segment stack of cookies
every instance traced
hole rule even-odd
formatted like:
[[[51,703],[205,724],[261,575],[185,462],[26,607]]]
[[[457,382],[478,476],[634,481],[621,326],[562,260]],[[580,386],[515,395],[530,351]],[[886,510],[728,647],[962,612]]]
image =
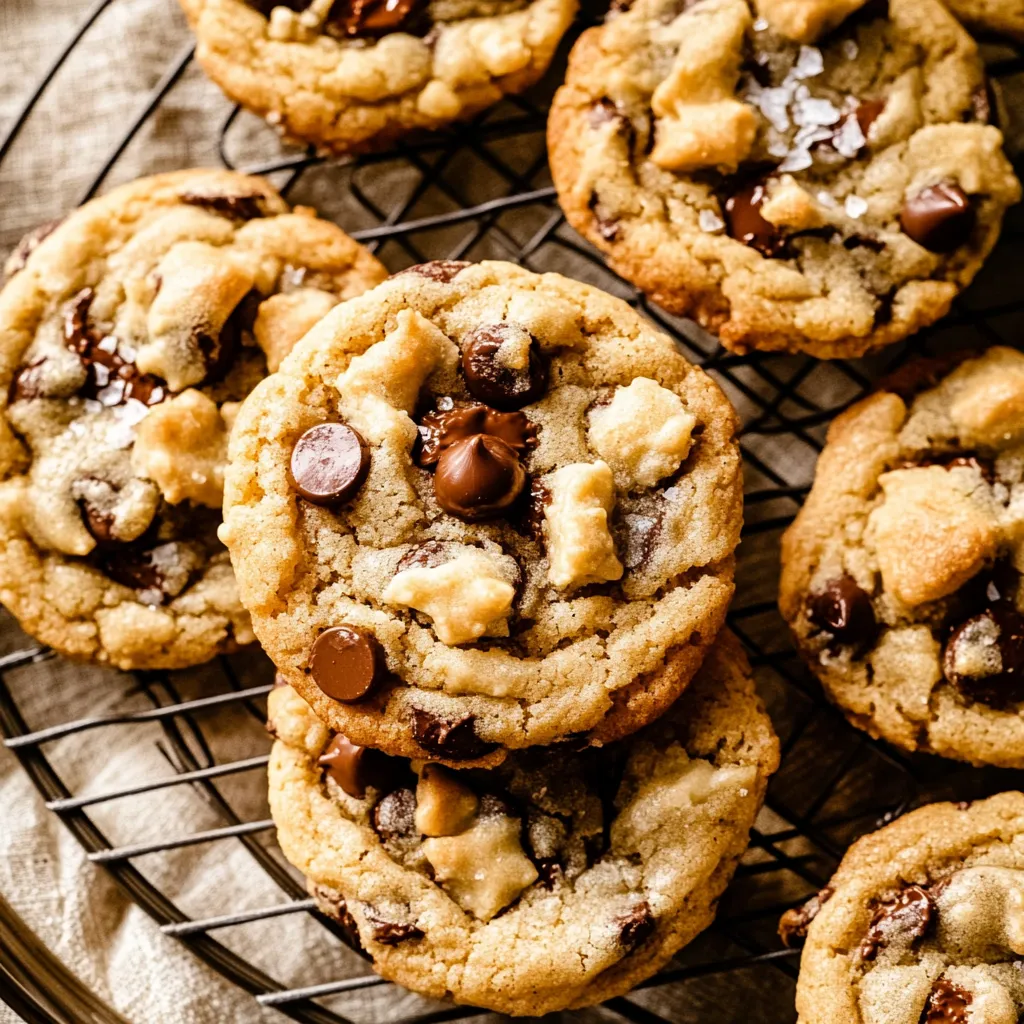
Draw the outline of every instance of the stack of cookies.
[[[733,555],[741,523],[740,469],[733,411],[717,386],[621,300],[554,274],[539,276],[509,264],[437,262],[412,268],[330,312],[243,405],[232,435],[221,537],[231,552],[242,600],[283,684],[270,695],[270,803],[283,851],[305,875],[321,908],[340,922],[385,976],[425,994],[523,1015],[587,1005],[631,989],[706,926],[746,844],[779,752],[737,641],[720,633],[733,588]]]

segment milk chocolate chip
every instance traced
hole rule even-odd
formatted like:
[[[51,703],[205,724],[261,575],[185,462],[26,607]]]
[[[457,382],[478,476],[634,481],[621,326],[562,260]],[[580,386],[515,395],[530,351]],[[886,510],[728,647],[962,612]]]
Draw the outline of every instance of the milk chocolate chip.
[[[969,239],[974,227],[976,214],[970,199],[958,184],[945,182],[926,187],[906,200],[900,214],[901,227],[908,236],[925,248],[935,253],[948,253],[965,244]]]
[[[475,733],[475,717],[471,714],[454,721],[439,717],[428,711],[416,708],[413,712],[413,725],[414,737],[421,747],[434,756],[451,760],[470,760],[480,757],[494,749],[494,745],[484,741]]]
[[[369,447],[360,434],[345,423],[335,422],[319,424],[306,430],[297,441],[292,451],[290,469],[295,488],[304,498],[318,505],[340,505],[354,497],[366,479],[370,463]]]
[[[879,905],[874,911],[869,928],[859,950],[862,960],[875,960],[879,950],[897,941],[911,943],[925,936],[933,920],[934,908],[931,897],[925,889],[916,885],[910,885],[893,900]]]
[[[475,435],[456,443],[445,450],[438,460],[434,481],[435,496],[442,509],[469,522],[498,516],[512,505],[525,486],[526,473],[514,450],[499,438],[488,435]]]
[[[482,404],[454,406],[449,398],[450,408],[440,408],[423,416],[419,426],[420,446],[417,458],[419,465],[426,467],[436,464],[441,454],[457,442],[479,434],[485,434],[499,438],[521,455],[536,446],[536,427],[521,411],[501,412]]]
[[[386,669],[383,651],[373,634],[357,627],[337,626],[328,629],[319,635],[313,645],[309,667],[313,680],[323,693],[332,699],[347,703],[357,702],[367,697],[384,676]]]
[[[383,790],[391,788],[409,773],[403,770],[403,762],[372,749],[355,744],[341,734],[336,734],[320,756],[318,762],[346,793],[356,799],[364,799],[367,787]]]
[[[863,591],[852,577],[845,575],[828,582],[823,592],[811,596],[808,603],[808,617],[813,625],[832,636],[838,644],[863,649],[871,644],[877,632],[877,624],[869,595]]]
[[[724,204],[728,231],[731,237],[755,249],[766,257],[773,257],[779,254],[785,246],[785,240],[775,227],[761,215],[760,208],[766,197],[765,182],[756,182],[741,189],[729,197]]]
[[[501,410],[516,410],[540,399],[546,391],[548,380],[547,364],[534,341],[530,342],[527,366],[518,369],[504,361],[499,353],[503,345],[515,342],[523,328],[507,323],[497,323],[476,328],[466,339],[462,356],[462,365],[468,390],[477,399]]]

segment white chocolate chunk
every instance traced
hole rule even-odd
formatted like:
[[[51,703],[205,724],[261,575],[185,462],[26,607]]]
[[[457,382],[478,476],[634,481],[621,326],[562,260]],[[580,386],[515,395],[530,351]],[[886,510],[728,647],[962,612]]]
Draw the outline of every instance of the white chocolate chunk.
[[[591,446],[611,467],[618,485],[627,490],[636,486],[653,487],[658,481],[674,472],[686,457],[692,444],[691,432],[697,421],[677,395],[648,378],[637,378],[627,387],[618,387],[609,405],[597,408],[591,413],[588,440]]]
[[[442,364],[454,366],[459,351],[449,338],[421,314],[407,309],[397,313],[397,325],[385,338],[351,360],[349,366],[339,379],[338,388],[346,402],[357,402],[364,397],[375,397],[408,414],[413,412],[421,388],[430,374]]]
[[[609,516],[614,504],[613,472],[606,462],[570,464],[552,473],[546,480],[551,499],[544,512],[549,564],[548,578],[554,586],[563,589],[568,587],[620,579],[624,569],[616,555],[612,536],[609,527]]]
[[[190,388],[178,396],[154,407],[138,426],[132,454],[132,467],[140,475],[153,481],[169,503],[176,504],[188,500],[213,508],[220,508],[223,502],[223,486],[227,452],[228,428],[216,404],[202,392]]]
[[[391,604],[409,606],[432,617],[435,632],[440,640],[449,646],[472,641],[487,633],[494,635],[506,629],[505,622],[510,612],[515,593],[514,588],[498,575],[491,559],[481,553],[465,553],[452,561],[436,567],[415,567],[397,573],[382,593],[382,600]]]
[[[229,316],[253,286],[253,273],[225,251],[203,242],[188,241],[175,244],[162,258],[154,273],[161,284],[146,317],[149,340],[137,350],[136,365],[140,371],[162,377],[171,391],[178,391],[202,381],[209,370],[201,345],[202,337],[217,340]]]
[[[457,779],[457,773],[450,771],[439,765],[427,764],[420,770],[416,793],[415,826],[421,834],[430,837],[450,836],[460,833],[471,825],[479,803],[475,793]]]
[[[970,375],[965,377],[965,386],[960,387],[954,395],[950,408],[951,419],[960,429],[961,441],[966,445],[1004,446],[1019,441],[1024,435],[1024,353],[1002,346],[989,349],[983,358],[970,364]]]
[[[654,91],[651,103],[652,111],[659,118],[651,160],[660,167],[679,172],[691,171],[704,167],[736,167],[750,152],[757,130],[757,118],[752,108],[734,97],[745,35],[751,23],[751,15],[744,0],[725,0],[712,8],[692,10],[683,15],[694,23],[683,37],[669,73]]]
[[[998,533],[994,520],[956,484],[955,473],[939,466],[929,466],[888,472],[879,477],[885,501],[870,514],[868,535],[875,548],[885,588],[904,604],[914,606],[945,597],[967,582],[996,552]]]
[[[458,905],[482,921],[487,921],[509,904],[538,877],[537,869],[523,851],[520,841],[520,821],[504,816],[480,819],[472,828],[455,836],[427,839],[423,844],[423,853],[434,868],[436,878]]]

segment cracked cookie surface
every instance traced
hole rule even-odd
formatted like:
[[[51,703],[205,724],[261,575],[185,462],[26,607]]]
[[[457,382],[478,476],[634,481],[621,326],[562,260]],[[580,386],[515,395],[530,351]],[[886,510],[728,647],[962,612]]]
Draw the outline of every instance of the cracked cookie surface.
[[[306,875],[314,898],[370,955],[379,974],[425,995],[522,1015],[596,1003],[626,991],[653,973],[711,922],[715,906],[748,842],[749,833],[778,760],[778,744],[756,694],[738,640],[722,633],[691,686],[661,720],[625,741],[580,753],[536,749],[513,753],[499,768],[453,771],[357,748],[331,732],[291,687],[279,687],[270,695],[269,724],[277,738],[270,760],[270,804],[287,859]]]
[[[974,42],[938,0],[829,3],[818,0],[638,0],[583,35],[572,51],[566,83],[555,97],[548,125],[549,153],[559,200],[571,224],[606,254],[612,266],[672,313],[692,316],[734,350],[804,351],[825,358],[859,355],[905,337],[941,316],[978,270],[997,239],[1004,210],[1019,199],[1020,186],[1002,150],[1002,134],[989,122],[991,106]]]
[[[289,0],[281,4],[266,0],[180,0],[197,36],[197,57],[206,72],[234,100],[260,114],[290,138],[310,142],[324,150],[343,152],[380,147],[417,129],[435,129],[490,107],[504,96],[522,92],[544,75],[560,40],[576,13],[577,0]]]
[[[339,301],[359,293],[385,277],[383,266],[339,229],[303,208],[293,211],[265,180],[221,171],[183,171],[140,180],[91,202],[18,249],[8,262],[9,280],[0,296],[0,402],[0,598],[30,634],[68,655],[131,668],[175,668],[195,664],[253,639],[249,619],[239,601],[227,553],[217,539],[229,429],[238,403],[316,319]]]
[[[1024,537],[1024,353],[996,346],[981,355],[912,362],[833,422],[806,503],[783,539],[780,605],[801,653],[830,695],[855,725],[908,750],[922,750],[977,763],[1024,767],[1024,587],[1020,587]]]
[[[232,435],[223,532],[256,634],[280,670],[329,725],[358,743],[405,756],[494,763],[510,748],[551,743],[577,733],[596,743],[618,738],[657,716],[687,684],[725,619],[743,510],[735,413],[715,383],[622,301],[581,283],[492,261],[484,264],[432,263],[405,271],[326,317],[244,404]]]
[[[826,889],[812,903],[797,991],[799,1024],[1015,1024],[1024,1012],[1024,794],[1010,791],[972,805],[944,803],[923,807],[853,844]]]

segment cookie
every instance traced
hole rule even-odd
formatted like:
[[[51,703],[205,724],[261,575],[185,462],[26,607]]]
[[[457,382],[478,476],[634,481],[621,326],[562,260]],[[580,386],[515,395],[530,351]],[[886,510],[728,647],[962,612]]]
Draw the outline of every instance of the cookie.
[[[737,353],[754,349],[809,353],[822,358],[856,356],[903,338],[944,315],[956,295],[970,282],[996,241],[1004,211],[1020,197],[1020,186],[1002,150],[1002,134],[988,121],[991,107],[975,43],[938,0],[894,0],[890,3],[820,0],[638,0],[583,35],[571,53],[567,81],[555,97],[548,128],[551,168],[561,204],[570,223],[606,254],[611,266],[672,313],[694,317]]]
[[[547,749],[515,752],[498,769],[450,771],[436,764],[387,757],[332,734],[292,688],[283,687],[270,694],[270,720],[277,739],[270,760],[270,802],[282,850],[304,875],[322,910],[346,926],[351,937],[369,953],[379,974],[425,995],[524,1016],[597,1003],[628,990],[655,972],[711,922],[719,898],[743,853],[769,777],[778,763],[778,744],[754,689],[737,639],[723,633],[692,685],[662,720],[626,741],[577,753]]]
[[[783,538],[780,607],[802,655],[853,724],[900,747],[980,763],[1024,768],[1024,588],[1020,584],[1024,536],[1024,353],[995,346],[980,356],[914,362],[832,423],[807,502]]]
[[[63,654],[131,669],[176,668],[196,664],[253,639],[247,615],[239,601],[227,553],[217,539],[229,427],[238,403],[309,327],[335,304],[379,282],[387,274],[376,260],[335,226],[300,208],[293,212],[266,181],[223,171],[186,171],[136,181],[82,207],[58,225],[33,234],[10,258],[0,308],[0,598],[26,631]]]
[[[494,764],[510,749],[572,738],[602,743],[634,730],[663,711],[686,685],[725,619],[743,511],[735,413],[715,383],[621,300],[556,274],[537,275],[510,264],[434,262],[405,271],[326,317],[243,405],[232,437],[222,530],[256,634],[274,663],[327,724],[356,742],[397,755]]]
[[[207,74],[235,101],[261,115],[288,138],[313,144],[323,151],[340,153],[377,148],[418,129],[435,129],[483,111],[507,95],[523,92],[543,75],[578,6],[575,0],[288,0],[280,5],[269,0],[180,0],[197,38],[197,57]]]
[[[974,31],[986,35],[992,34],[1006,36],[1019,41],[1024,41],[1024,0],[950,0],[948,5],[955,15]]]
[[[789,912],[781,924],[784,937],[806,936],[797,991],[799,1024],[1016,1024],[1024,1012],[1024,794],[1009,791],[976,804],[934,804],[915,811],[853,844],[827,888],[814,899],[808,912]]]

